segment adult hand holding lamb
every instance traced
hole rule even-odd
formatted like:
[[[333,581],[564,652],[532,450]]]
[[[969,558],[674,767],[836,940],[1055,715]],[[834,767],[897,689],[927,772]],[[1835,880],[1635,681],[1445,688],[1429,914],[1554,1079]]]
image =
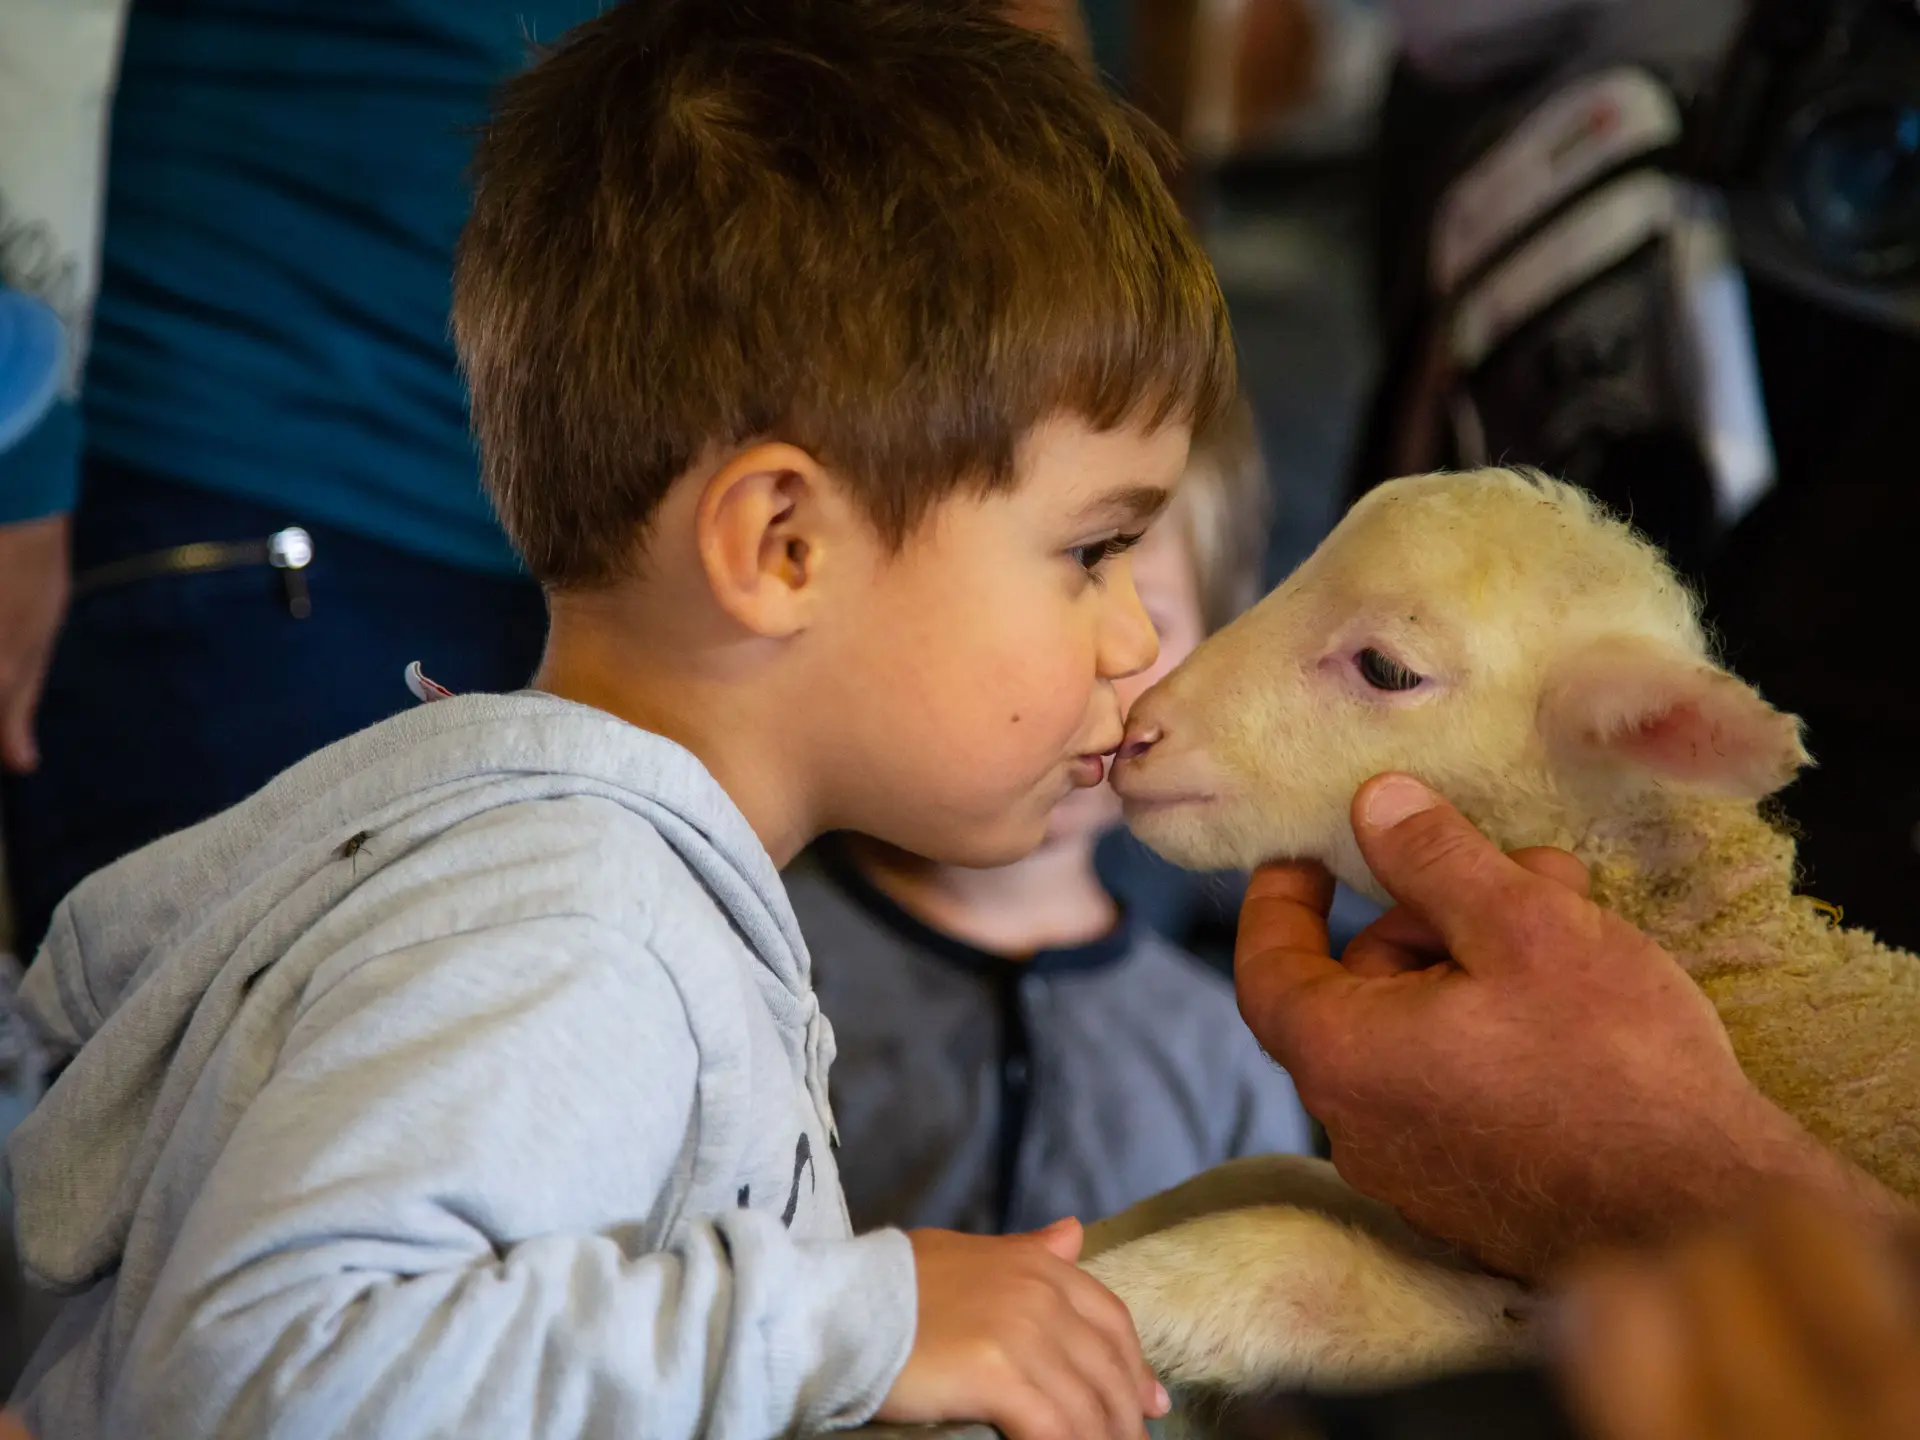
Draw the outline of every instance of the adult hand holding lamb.
[[[1715,1011],[1674,960],[1634,927],[1585,900],[1583,868],[1564,851],[1532,850],[1505,857],[1449,805],[1411,778],[1390,775],[1365,785],[1353,806],[1353,833],[1372,872],[1400,905],[1352,942],[1342,963],[1329,958],[1325,915],[1333,884],[1316,866],[1275,865],[1256,873],[1243,916],[1236,968],[1243,1012],[1256,1034],[1293,1076],[1309,1109],[1327,1126],[1342,1177],[1506,1272],[1535,1277],[1562,1257],[1595,1244],[1650,1239],[1739,1206],[1769,1176],[1790,1176],[1859,1202],[1870,1187],[1758,1093],[1742,1074]]]
[[[1709,999],[1752,1086],[1815,1137],[1896,1193],[1920,1201],[1920,1054],[1911,1041],[1920,1006],[1920,959],[1836,924],[1835,909],[1795,892],[1794,839],[1761,806],[1808,762],[1799,724],[1714,660],[1695,599],[1657,550],[1575,488],[1529,472],[1489,471],[1404,478],[1370,492],[1287,582],[1197,651],[1135,706],[1114,778],[1135,833],[1173,861],[1198,867],[1249,866],[1273,857],[1318,861],[1347,883],[1385,900],[1392,890],[1364,852],[1349,813],[1355,790],[1385,772],[1418,775],[1492,842],[1476,851],[1465,829],[1432,862],[1448,877],[1414,900],[1459,906],[1446,942],[1482,948],[1455,958],[1499,992],[1554,993],[1605,1016],[1612,986],[1651,985],[1633,957],[1664,951]],[[1588,867],[1595,910],[1555,916],[1537,887],[1518,894],[1460,856],[1544,845],[1570,850]],[[1592,1053],[1581,1064],[1535,1074],[1564,1093],[1597,1086],[1584,1067],[1620,1056],[1575,1034],[1469,1033],[1458,1041],[1488,1067],[1523,1068],[1530,1049]],[[1694,1105],[1697,1080],[1674,1095],[1661,1083],[1640,1110],[1616,1110],[1611,1145],[1671,1143],[1674,1104]],[[1563,1093],[1537,1098],[1522,1116],[1493,1111],[1472,1123],[1498,1132],[1524,1121],[1562,1127],[1576,1102]],[[1471,1120],[1430,1048],[1443,1041],[1410,1033],[1435,1108]],[[1683,1004],[1676,986],[1671,1006],[1621,1022],[1615,1041],[1647,1047]],[[1730,1123],[1711,1106],[1694,1123],[1712,1130]]]

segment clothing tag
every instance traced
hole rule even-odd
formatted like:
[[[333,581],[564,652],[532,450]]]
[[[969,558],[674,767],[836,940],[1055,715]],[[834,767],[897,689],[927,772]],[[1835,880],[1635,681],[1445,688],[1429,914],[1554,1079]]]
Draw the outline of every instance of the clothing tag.
[[[430,703],[453,697],[453,692],[424,675],[419,661],[409,662],[404,672],[405,684],[416,700],[422,703]]]

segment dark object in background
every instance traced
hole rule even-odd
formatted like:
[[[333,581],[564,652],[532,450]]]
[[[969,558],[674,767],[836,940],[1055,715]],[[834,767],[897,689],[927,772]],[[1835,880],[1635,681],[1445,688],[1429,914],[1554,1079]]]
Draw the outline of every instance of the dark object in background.
[[[1920,947],[1920,670],[1885,660],[1910,643],[1920,576],[1920,485],[1914,474],[1920,443],[1920,341],[1832,311],[1772,284],[1755,284],[1755,323],[1785,482],[1736,533],[1707,578],[1710,612],[1729,662],[1774,703],[1806,719],[1815,764],[1783,797],[1788,815],[1800,828],[1801,889],[1842,906],[1847,923],[1868,927],[1891,945]]]
[[[1710,198],[1675,172],[1682,125],[1679,101],[1660,76],[1620,66],[1590,73],[1545,66],[1517,68],[1472,85],[1438,85],[1403,65],[1390,90],[1381,129],[1380,314],[1386,331],[1383,379],[1354,476],[1355,495],[1397,474],[1493,463],[1531,465],[1576,482],[1660,543],[1685,574],[1700,575],[1721,539],[1730,498],[1755,490],[1771,467],[1761,420],[1729,425],[1727,396],[1758,406],[1736,277],[1728,304],[1725,227]]]
[[[1215,1434],[1219,1440],[1576,1440],[1577,1434],[1551,1381],[1539,1371],[1523,1370],[1486,1372],[1452,1376],[1393,1391],[1338,1396],[1292,1397],[1263,1403],[1235,1405],[1223,1413]]]
[[[1776,463],[1777,486],[1730,532],[1693,544],[1686,518],[1699,513],[1665,447],[1613,440],[1609,466],[1632,497],[1627,505],[1603,483],[1590,486],[1666,544],[1702,587],[1727,660],[1774,703],[1807,719],[1817,765],[1783,796],[1788,814],[1802,830],[1803,886],[1896,946],[1920,946],[1920,673],[1887,659],[1908,647],[1907,618],[1916,613],[1914,547],[1920,539],[1920,485],[1912,480],[1920,436],[1920,16],[1913,0],[1756,0],[1737,46],[1688,114],[1688,133],[1668,164],[1722,190],[1749,285],[1753,339]],[[1545,65],[1466,87],[1437,86],[1405,68],[1396,76],[1383,121],[1379,235],[1386,364],[1353,489],[1451,457],[1425,454],[1410,397],[1431,386],[1429,239],[1441,193],[1494,139],[1554,79]],[[1532,447],[1509,430],[1497,459],[1556,468],[1555,447],[1544,437]]]
[[[1757,0],[1698,127],[1692,155],[1703,174],[1730,192],[1747,198],[1748,249],[1767,257],[1766,269],[1838,307],[1920,333],[1920,7],[1911,0]]]
[[[1915,606],[1914,545],[1920,538],[1920,487],[1912,480],[1920,439],[1920,9],[1911,0],[1757,0],[1698,130],[1695,164],[1729,193],[1753,295],[1756,339],[1782,484],[1733,535],[1707,578],[1708,603],[1730,662],[1773,702],[1806,718],[1816,766],[1785,794],[1787,812],[1802,830],[1803,889],[1842,906],[1848,919],[1905,948],[1920,945],[1920,674],[1881,659],[1905,646]]]

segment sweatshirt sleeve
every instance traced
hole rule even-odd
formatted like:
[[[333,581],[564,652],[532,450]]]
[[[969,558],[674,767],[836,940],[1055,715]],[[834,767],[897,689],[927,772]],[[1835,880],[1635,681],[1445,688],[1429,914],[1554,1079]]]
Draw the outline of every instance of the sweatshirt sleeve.
[[[545,918],[424,944],[362,963],[303,1010],[189,1212],[134,1336],[112,1397],[110,1435],[176,1437],[358,1435],[756,1437],[860,1424],[883,1399],[911,1347],[916,1293],[910,1247],[898,1231],[833,1242],[796,1242],[773,1217],[743,1209],[712,1218],[679,1217],[695,1157],[700,1058],[671,977],[647,954],[583,918]]]

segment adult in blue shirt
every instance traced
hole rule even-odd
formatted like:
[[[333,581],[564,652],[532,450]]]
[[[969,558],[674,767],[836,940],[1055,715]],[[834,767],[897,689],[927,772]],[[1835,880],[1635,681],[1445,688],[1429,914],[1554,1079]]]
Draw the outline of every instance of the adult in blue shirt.
[[[466,208],[463,168],[493,87],[541,44],[600,8],[596,0],[133,0],[35,0],[0,17],[0,72],[36,88],[31,126],[0,125],[0,279],[53,300],[75,331],[85,331],[91,240],[53,204],[32,209],[35,182],[98,175],[99,124],[57,123],[112,93],[99,264],[84,388],[0,454],[0,803],[22,950],[29,954],[61,895],[95,867],[239,799],[302,755],[411,703],[401,675],[410,660],[455,688],[516,689],[535,669],[545,621],[541,602],[494,523],[479,486],[447,324],[451,254]]]

